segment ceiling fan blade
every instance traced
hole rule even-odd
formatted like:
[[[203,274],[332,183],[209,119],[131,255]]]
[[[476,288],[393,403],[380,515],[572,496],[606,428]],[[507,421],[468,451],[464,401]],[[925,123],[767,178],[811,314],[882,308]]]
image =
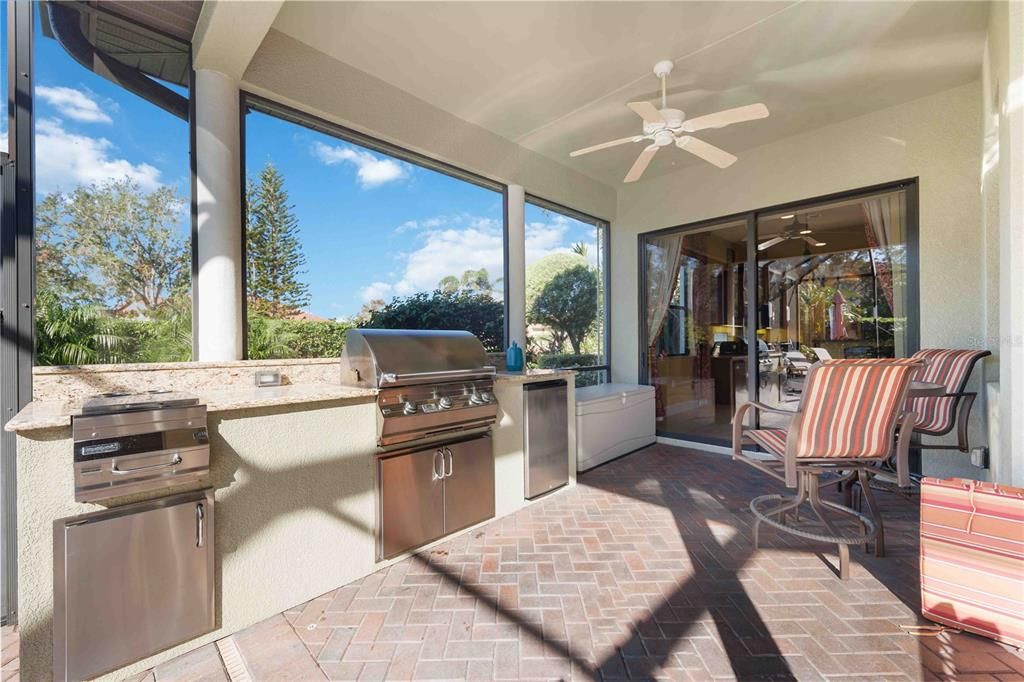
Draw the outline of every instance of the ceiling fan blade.
[[[676,140],[676,145],[680,148],[691,153],[720,168],[725,168],[733,164],[737,159],[737,157],[715,146],[693,137],[687,136],[682,136]]]
[[[625,177],[623,181],[627,183],[637,181],[642,175],[658,150],[659,146],[655,144],[651,144],[642,151]]]
[[[824,245],[823,243],[816,239],[806,236],[802,236],[802,239],[812,246],[819,247]]]
[[[665,123],[665,119],[654,105],[647,101],[629,102],[627,106],[643,118],[646,123]]]
[[[768,240],[757,245],[757,249],[761,251],[765,250],[779,243],[786,241],[788,237],[780,236]]]
[[[729,125],[769,117],[769,111],[763,103],[758,103],[725,110],[691,119],[683,122],[683,130],[687,132],[694,132],[705,129],[725,127]]]
[[[640,136],[632,136],[595,145],[577,150],[570,153],[570,157],[576,157],[596,151],[627,143],[640,141],[644,137]]]

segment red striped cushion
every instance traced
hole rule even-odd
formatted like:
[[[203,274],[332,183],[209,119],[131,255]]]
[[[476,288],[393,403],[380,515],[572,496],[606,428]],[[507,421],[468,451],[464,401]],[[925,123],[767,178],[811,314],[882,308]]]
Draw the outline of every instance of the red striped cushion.
[[[926,361],[927,365],[918,375],[917,380],[944,385],[948,393],[955,393],[963,391],[971,370],[978,359],[987,355],[989,351],[979,350],[947,349],[926,349],[914,354],[914,358]],[[954,426],[957,397],[926,397],[911,400],[907,408],[918,415],[915,430],[938,435],[948,432]]]
[[[872,458],[889,456],[893,446],[893,433],[909,381],[920,367],[920,362],[912,359],[866,359],[862,360],[834,360],[823,363],[813,371],[804,390],[803,415],[796,453],[798,458]]]
[[[959,479],[940,480],[927,478],[921,483],[921,589],[922,613],[932,620],[987,636],[1018,647],[1024,643],[1024,566],[1024,489]]]
[[[772,453],[783,456],[785,452],[787,433],[786,429],[759,429],[755,430],[746,431],[745,435],[749,436],[756,443]]]

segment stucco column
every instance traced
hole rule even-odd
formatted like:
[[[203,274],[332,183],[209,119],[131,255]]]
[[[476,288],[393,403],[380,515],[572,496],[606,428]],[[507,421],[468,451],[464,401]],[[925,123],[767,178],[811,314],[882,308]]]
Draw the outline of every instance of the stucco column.
[[[199,69],[195,72],[196,158],[197,240],[198,274],[194,282],[194,345],[196,359],[200,361],[221,361],[242,359],[244,342],[242,319],[244,300],[241,283],[243,270],[242,247],[239,108],[239,87],[235,80],[216,71]]]
[[[509,343],[515,341],[525,349],[526,345],[526,267],[525,244],[525,189],[518,185],[509,185],[507,191],[508,271],[504,274],[508,293]]]

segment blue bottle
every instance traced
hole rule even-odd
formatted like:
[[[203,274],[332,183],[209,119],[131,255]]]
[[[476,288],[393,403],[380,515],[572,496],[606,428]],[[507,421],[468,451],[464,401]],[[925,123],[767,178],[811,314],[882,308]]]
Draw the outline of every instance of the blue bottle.
[[[513,341],[507,350],[506,355],[506,370],[510,372],[522,372],[524,364],[524,354],[522,348],[518,345],[516,341]]]

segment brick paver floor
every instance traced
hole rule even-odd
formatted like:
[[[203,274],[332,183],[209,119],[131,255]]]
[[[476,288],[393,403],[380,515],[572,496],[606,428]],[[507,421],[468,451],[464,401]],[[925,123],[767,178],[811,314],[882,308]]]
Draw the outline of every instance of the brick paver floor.
[[[663,446],[653,446],[581,476],[577,486],[285,612],[232,636],[252,679],[544,679],[666,678],[671,679],[1024,679],[1024,660],[1012,651],[983,638],[961,634],[914,638],[899,627],[918,623],[917,514],[915,503],[893,495],[880,495],[886,521],[888,556],[879,559],[854,549],[850,581],[840,582],[826,562],[836,562],[835,548],[800,540],[765,528],[760,551],[752,548],[750,498],[780,489],[772,480],[726,457]],[[219,649],[211,645],[151,670],[143,679],[227,680]]]

